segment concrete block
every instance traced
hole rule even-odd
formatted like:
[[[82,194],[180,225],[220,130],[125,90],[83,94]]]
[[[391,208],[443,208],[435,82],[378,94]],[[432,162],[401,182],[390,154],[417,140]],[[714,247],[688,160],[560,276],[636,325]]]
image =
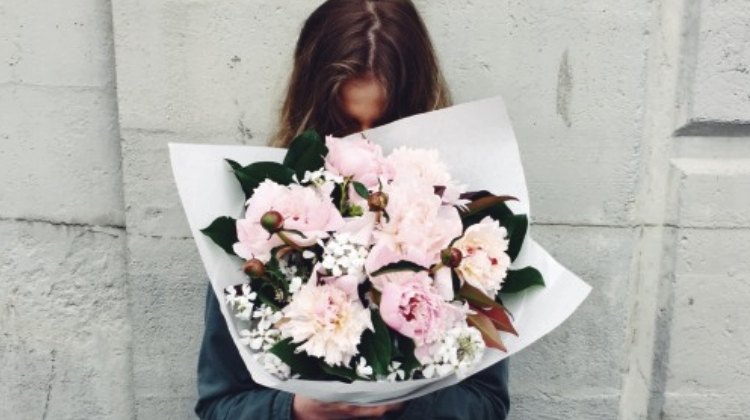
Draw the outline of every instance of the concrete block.
[[[500,2],[486,0],[461,3],[423,0],[419,1],[457,103],[500,93],[505,97],[519,143],[531,195],[531,206],[535,220],[546,223],[603,224],[628,224],[633,218],[634,194],[640,161],[646,58],[649,45],[649,22],[652,9],[649,1],[623,2],[612,1],[586,2],[520,1]]]
[[[513,410],[523,414],[516,418],[616,418],[625,356],[629,272],[636,236],[634,230],[621,228],[565,227],[534,225],[531,234],[559,261],[593,286],[593,292],[572,317],[554,331],[518,354],[511,357],[511,396],[515,401]]]
[[[14,82],[34,85],[94,87],[114,86],[114,77],[111,8],[108,1],[86,0],[76,0],[61,2],[49,2],[41,0],[25,1],[7,1],[0,5],[0,83]]]
[[[208,136],[146,131],[142,130],[122,130],[124,188],[127,207],[127,224],[130,232],[145,235],[167,236],[177,238],[185,238],[191,235],[173,176],[169,159],[168,142],[175,142],[221,144],[238,144],[240,140],[219,135]]]
[[[133,331],[133,377],[136,407],[135,418],[183,419],[195,417],[192,411],[197,399],[196,377],[197,357],[202,337],[205,295],[208,280],[192,239],[161,239],[129,234],[128,243],[129,254],[130,300],[131,323]]]
[[[291,68],[291,58],[302,21],[317,4],[299,0],[284,2],[249,2],[236,0],[218,2],[206,1],[175,2],[162,0],[143,3],[115,0],[113,4],[115,27],[115,40],[118,62],[117,75],[121,125],[126,128],[139,128],[188,132],[233,134],[243,125],[257,142],[265,142],[276,115]]]
[[[750,298],[750,263],[747,258],[750,253],[750,229],[682,229],[680,233],[679,244],[677,248],[672,319],[671,324],[666,391],[676,397],[698,394],[711,394],[718,401],[742,393],[750,387],[750,334],[744,326],[750,322],[750,313],[745,309]]]
[[[132,408],[129,355],[130,331],[127,316],[127,300],[124,251],[125,243],[123,232],[117,229],[87,230],[81,227],[9,221],[0,221],[0,311],[0,369],[3,378],[0,382],[0,419],[46,418],[51,419],[129,419]]]
[[[539,394],[535,396],[527,395],[518,396],[511,400],[511,408],[508,420],[522,420],[526,419],[545,420],[575,419],[580,420],[613,420],[618,419],[616,408],[618,403],[619,395],[609,395],[605,394],[594,397],[577,398],[567,395],[562,397]]]
[[[740,0],[697,2],[693,9],[695,23],[689,27],[686,37],[686,67],[681,90],[685,92],[683,118],[677,131],[679,135],[725,136],[737,135],[746,136],[750,135],[750,51],[747,47],[750,40],[746,17],[748,8],[747,2]]]
[[[0,185],[0,215],[9,218],[44,219],[73,223],[104,225],[122,225],[124,221],[121,184],[120,149],[116,117],[116,105],[113,91],[96,89],[52,88],[6,84],[0,86],[0,160],[3,167],[3,179]]]
[[[745,392],[729,396],[725,395],[718,399],[716,395],[709,392],[701,392],[696,394],[684,395],[673,395],[671,392],[666,394],[667,398],[665,407],[659,419],[669,420],[702,419],[743,420],[747,418],[747,413],[750,412],[750,405]]]
[[[672,218],[674,222],[683,226],[698,227],[730,227],[735,226],[750,227],[750,193],[750,159],[714,159],[682,158],[673,160],[672,163],[677,173],[674,187],[679,195],[679,199],[675,206]]]

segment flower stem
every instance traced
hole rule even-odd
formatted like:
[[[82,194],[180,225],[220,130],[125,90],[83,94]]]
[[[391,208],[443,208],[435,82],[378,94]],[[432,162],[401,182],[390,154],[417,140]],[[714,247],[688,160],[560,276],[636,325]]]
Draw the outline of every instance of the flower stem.
[[[300,251],[303,249],[282,231],[278,231],[277,234],[282,241],[287,245],[291,247],[295,250]]]

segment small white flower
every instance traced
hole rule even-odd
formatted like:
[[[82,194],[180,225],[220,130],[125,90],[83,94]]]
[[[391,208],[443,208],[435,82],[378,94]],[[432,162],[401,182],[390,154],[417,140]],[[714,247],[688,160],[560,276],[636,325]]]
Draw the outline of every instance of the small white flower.
[[[474,365],[480,361],[486,347],[483,341],[481,334],[476,328],[463,324],[459,324],[447,330],[440,339],[431,345],[430,354],[421,361],[424,365],[422,372],[426,378],[441,377],[454,372],[460,377],[464,376]]]
[[[388,374],[386,380],[393,382],[400,381],[404,380],[406,376],[405,371],[401,367],[401,363],[397,361],[392,361],[388,368]]]
[[[302,278],[298,276],[296,276],[291,279],[289,286],[289,291],[291,294],[295,294],[301,288],[302,284]]]
[[[360,357],[358,362],[356,366],[356,373],[361,377],[368,377],[372,376],[373,372],[373,370],[371,366],[367,365],[367,361],[364,357]]]
[[[234,312],[236,318],[246,321],[250,319],[255,303],[258,294],[250,290],[250,284],[244,284],[239,287],[235,286],[229,286],[224,290],[225,296],[225,302]]]
[[[329,274],[335,277],[339,277],[343,275],[360,275],[364,273],[364,266],[368,251],[366,246],[351,242],[351,235],[344,232],[333,234],[335,235],[322,245],[323,251],[321,266],[327,270]]]
[[[291,374],[291,370],[289,366],[285,364],[282,360],[275,355],[271,353],[262,352],[255,355],[257,361],[265,368],[267,372],[280,379],[285,380],[290,378]]]
[[[332,173],[322,168],[315,171],[306,171],[301,182],[301,183],[306,184],[312,184],[318,187],[320,187],[327,183],[341,183],[344,181],[343,177]]]

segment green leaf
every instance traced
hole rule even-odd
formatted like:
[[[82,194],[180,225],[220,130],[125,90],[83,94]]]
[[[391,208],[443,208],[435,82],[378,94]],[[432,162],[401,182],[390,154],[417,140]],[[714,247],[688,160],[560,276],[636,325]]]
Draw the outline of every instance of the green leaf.
[[[268,289],[270,289],[272,296],[275,296],[278,289],[272,285],[268,283],[264,283],[261,288],[258,294],[258,299],[264,304],[272,308],[275,312],[280,310],[279,306],[272,297],[267,296],[264,292]]]
[[[399,358],[402,364],[400,368],[405,371],[407,378],[412,376],[412,372],[416,369],[421,368],[422,364],[419,362],[414,353],[416,347],[414,341],[410,338],[395,332],[395,341],[397,346],[394,352],[399,354]]]
[[[521,249],[528,230],[528,219],[526,215],[515,215],[508,219],[506,228],[509,236],[509,243],[507,253],[513,262],[516,259]]]
[[[359,182],[354,181],[356,182],[352,182],[352,184],[357,194],[361,197],[365,199],[368,199],[370,195],[369,191],[365,185]]]
[[[428,269],[410,261],[402,260],[397,262],[388,264],[375,271],[369,277],[373,277],[394,272],[405,271],[410,271],[414,272],[425,271]]]
[[[369,365],[373,368],[373,372],[377,375],[387,375],[389,366],[392,358],[392,343],[390,334],[388,328],[377,310],[372,310],[371,315],[374,331],[366,330],[363,334],[360,346],[362,355],[364,356]]]
[[[287,338],[276,343],[269,351],[271,353],[275,355],[285,363],[290,366],[292,372],[297,373],[304,377],[313,378],[320,376],[320,364],[318,360],[306,354],[296,352],[297,345],[292,342],[292,338]]]
[[[359,379],[359,375],[357,375],[356,370],[351,368],[336,366],[331,366],[320,360],[320,367],[322,371],[332,376],[342,379],[346,382],[352,382],[355,380]]]
[[[250,198],[255,190],[264,180],[269,179],[281,185],[289,185],[293,180],[294,170],[276,162],[256,162],[247,166],[238,168],[236,167],[237,163],[226,159],[232,167],[235,175],[240,183],[245,194],[246,198]]]
[[[546,286],[542,275],[536,268],[529,266],[519,270],[509,270],[500,291],[502,293],[516,293],[526,289],[527,288],[533,286]]]
[[[283,162],[284,166],[291,168],[295,171],[299,179],[303,179],[305,171],[314,171],[319,169],[324,166],[324,157],[328,154],[328,150],[323,140],[318,133],[313,130],[307,130],[295,138],[291,143],[288,151]]]
[[[238,240],[236,226],[236,220],[233,218],[225,216],[221,216],[216,219],[207,227],[199,230],[210,238],[227,253],[231,255],[236,255],[233,249],[233,244],[239,241]]]
[[[225,159],[228,163],[234,172],[234,170],[237,170],[242,168],[242,166],[240,164],[233,160],[229,159]]]

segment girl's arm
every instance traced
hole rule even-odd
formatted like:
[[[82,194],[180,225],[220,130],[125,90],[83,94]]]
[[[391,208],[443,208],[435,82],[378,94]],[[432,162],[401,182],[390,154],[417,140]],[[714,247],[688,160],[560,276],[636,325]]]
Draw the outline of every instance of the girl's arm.
[[[220,419],[251,420],[290,420],[291,416],[293,394],[267,388],[255,383],[250,376],[233,342],[218,304],[217,298],[209,283],[206,299],[205,327],[198,365],[198,400],[195,410],[200,419],[209,420]]]

